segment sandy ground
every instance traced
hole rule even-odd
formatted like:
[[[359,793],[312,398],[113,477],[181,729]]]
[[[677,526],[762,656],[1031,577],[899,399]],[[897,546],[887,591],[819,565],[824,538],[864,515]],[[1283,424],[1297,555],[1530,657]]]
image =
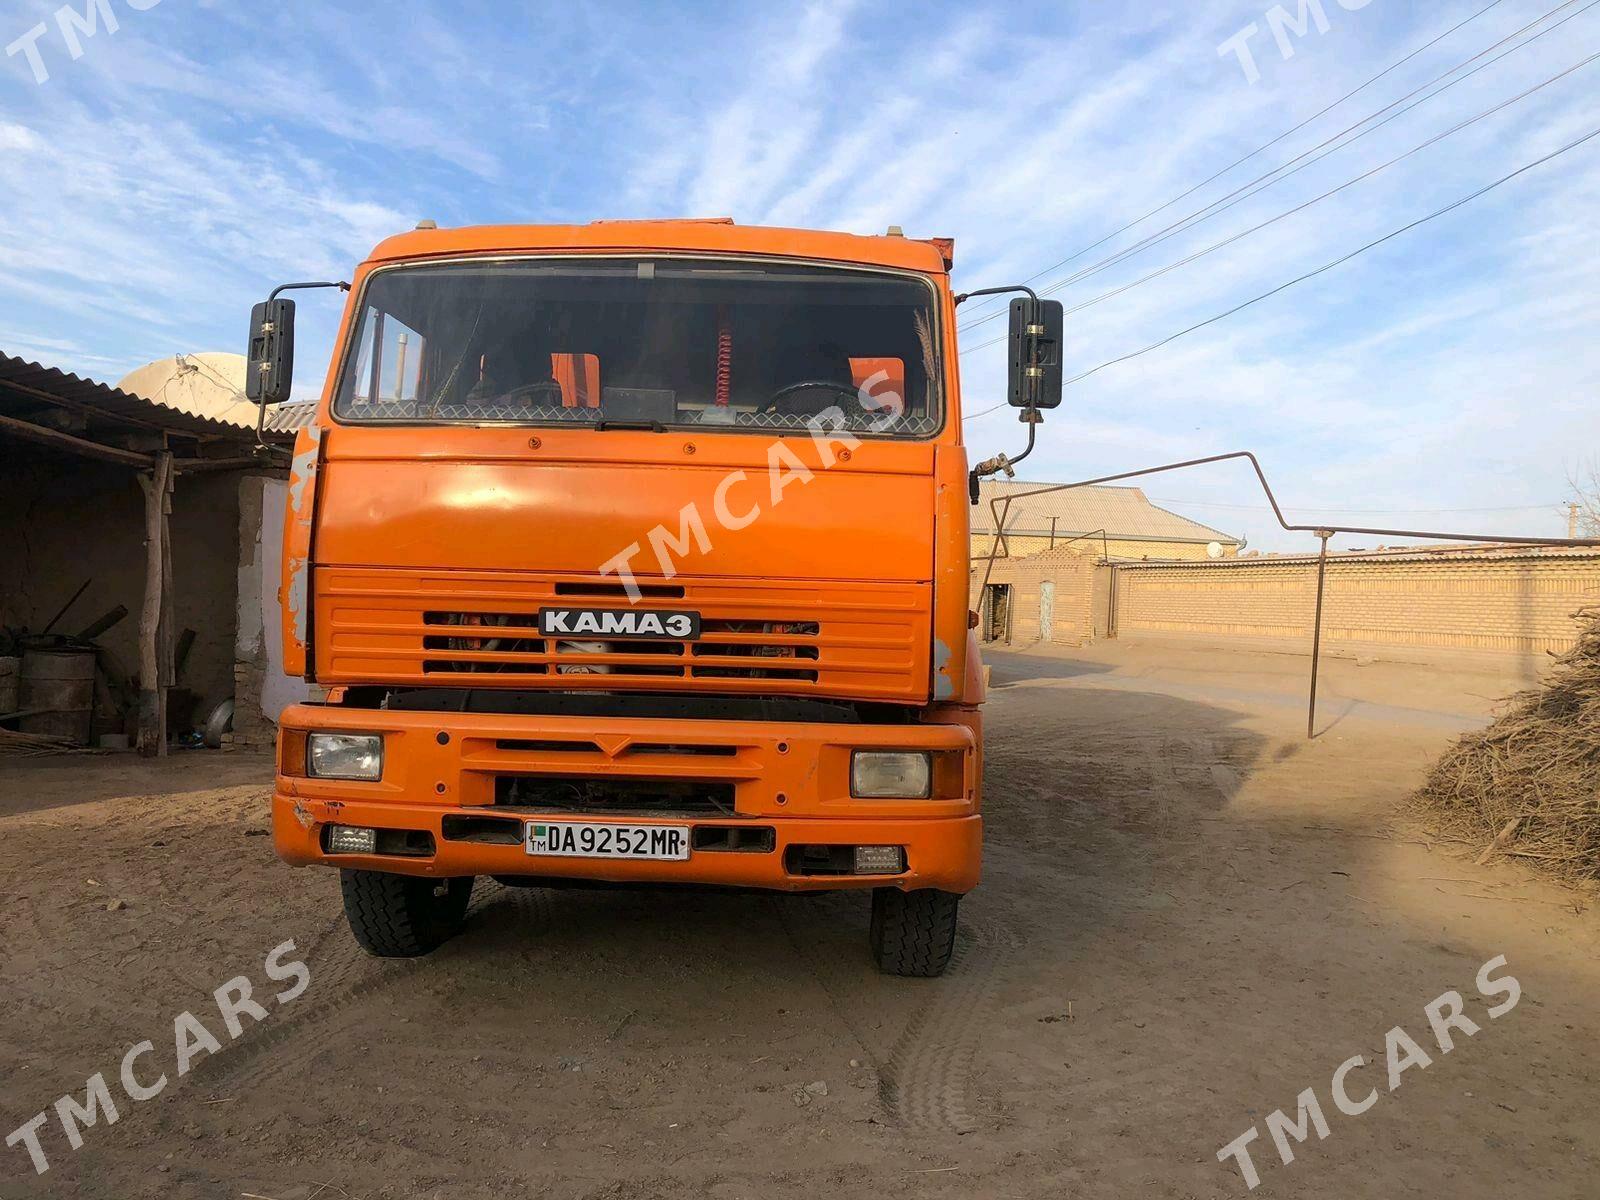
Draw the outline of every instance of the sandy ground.
[[[1256,1123],[1260,1197],[1594,1197],[1600,1139],[1600,923],[1581,903],[1503,863],[1481,867],[1395,821],[1396,806],[1452,733],[1482,719],[1505,680],[1380,664],[1330,663],[1319,740],[1303,741],[1303,659],[1121,644],[992,656],[985,883],[965,903],[957,963],[936,982],[883,979],[867,963],[865,898],[479,890],[465,934],[425,961],[382,964],[359,955],[342,923],[334,874],[282,867],[264,833],[269,763],[259,756],[194,754],[151,765],[125,756],[0,766],[0,1117],[7,1132],[44,1110],[49,1173],[36,1177],[21,1146],[3,1150],[0,1196],[331,1198],[336,1197],[1245,1196],[1245,1186],[1215,1152]],[[1482,1031],[1386,1091],[1384,1033],[1397,1024],[1434,1052],[1423,1005],[1453,987]],[[104,1071],[121,1114],[70,1149],[51,1105]],[[1315,1087],[1331,1128],[1282,1165],[1262,1121]],[[237,974],[249,977],[269,1016],[230,1040],[210,992]],[[1524,990],[1516,1008],[1491,1021],[1473,983],[1480,964],[1502,953]],[[312,974],[302,996],[275,1006],[264,958],[291,937]],[[222,1046],[178,1075],[172,1021],[189,1009]],[[133,1105],[115,1080],[126,1049],[150,1038],[136,1078],[169,1078],[159,1097]],[[1360,1117],[1333,1109],[1329,1076],[1358,1053],[1351,1095],[1377,1084],[1380,1099]]]

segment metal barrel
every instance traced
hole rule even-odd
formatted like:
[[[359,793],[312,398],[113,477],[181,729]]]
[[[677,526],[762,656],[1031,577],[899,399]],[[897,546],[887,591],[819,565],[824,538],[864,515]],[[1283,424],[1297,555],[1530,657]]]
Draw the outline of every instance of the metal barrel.
[[[34,714],[20,718],[20,729],[25,732],[66,738],[79,745],[89,745],[92,719],[96,657],[93,649],[26,650],[21,661],[20,710]]]

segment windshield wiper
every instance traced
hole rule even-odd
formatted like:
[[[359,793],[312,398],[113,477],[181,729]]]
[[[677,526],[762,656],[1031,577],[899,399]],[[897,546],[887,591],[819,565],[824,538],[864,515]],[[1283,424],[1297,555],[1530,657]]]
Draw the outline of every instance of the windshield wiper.
[[[665,424],[657,420],[634,420],[602,419],[594,425],[595,430],[603,431],[608,429],[646,431],[663,434],[666,430]]]

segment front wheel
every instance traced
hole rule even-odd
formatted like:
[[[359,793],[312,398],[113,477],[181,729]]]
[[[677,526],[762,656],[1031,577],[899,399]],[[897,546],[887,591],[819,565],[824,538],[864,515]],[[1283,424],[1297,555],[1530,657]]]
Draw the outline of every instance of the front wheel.
[[[454,935],[463,923],[474,880],[471,876],[439,880],[362,870],[341,869],[341,889],[347,921],[357,942],[368,954],[378,957],[415,957],[428,954]]]
[[[906,892],[893,888],[878,888],[873,891],[869,943],[878,969],[887,974],[909,977],[934,977],[943,973],[953,952],[960,895],[931,889]]]

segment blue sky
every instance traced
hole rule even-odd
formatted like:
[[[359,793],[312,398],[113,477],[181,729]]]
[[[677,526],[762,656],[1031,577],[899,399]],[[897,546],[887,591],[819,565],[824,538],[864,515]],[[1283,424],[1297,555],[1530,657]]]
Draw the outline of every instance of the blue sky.
[[[0,349],[106,379],[176,351],[241,348],[249,305],[285,279],[342,278],[377,240],[429,216],[442,224],[728,214],[743,222],[956,237],[959,288],[1033,277],[1301,122],[1489,1],[1321,0],[1328,32],[1283,30],[1284,58],[1263,0],[907,6],[831,0],[805,4],[359,4],[101,0],[118,24],[67,43],[53,3],[0,2],[0,46],[47,26],[32,44],[49,78],[41,84],[22,50],[0,61]],[[1025,475],[1063,481],[1247,447],[1260,453],[1293,519],[1560,536],[1567,483],[1600,442],[1595,301],[1600,286],[1600,138],[1436,221],[1230,319],[1070,387]],[[1600,63],[1593,64],[1300,213],[1069,317],[1068,369],[1083,369],[1144,346],[1354,249],[1600,126]],[[1072,307],[1304,203],[1600,51],[1600,8],[1575,0],[1550,19],[1567,23],[1261,193],[1056,293]],[[1556,8],[1559,0],[1503,0],[1358,95],[1157,217],[1039,280],[1046,284],[1128,246],[1309,149]],[[1146,481],[1150,495],[1266,549],[1302,548],[1310,539],[1277,535],[1252,483],[1239,468],[1210,468]],[[333,303],[303,300],[298,383],[313,391],[330,348]],[[969,413],[1001,399],[1001,346],[966,353],[962,379]],[[1007,409],[966,423],[975,455],[1019,447],[1021,428]],[[1223,43],[1254,22],[1255,82]],[[965,336],[973,348],[992,337],[994,321]]]

